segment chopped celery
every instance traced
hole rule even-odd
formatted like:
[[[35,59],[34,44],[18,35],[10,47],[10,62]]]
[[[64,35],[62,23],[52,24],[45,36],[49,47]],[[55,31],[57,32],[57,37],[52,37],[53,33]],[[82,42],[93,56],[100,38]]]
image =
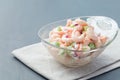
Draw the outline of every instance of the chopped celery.
[[[71,49],[72,49],[72,46],[69,46],[66,48]]]
[[[70,44],[71,45],[66,48],[71,49],[73,48],[73,46],[77,43],[73,42]]]
[[[87,31],[88,27],[89,26],[85,26],[83,27],[84,31]]]
[[[65,51],[64,53],[64,50],[61,49],[59,52],[59,55],[64,55]]]
[[[58,48],[60,45],[60,43],[59,42],[55,42],[55,44]]]
[[[74,42],[72,42],[70,46],[73,46],[77,43]]]
[[[62,50],[60,50],[59,52],[59,56],[60,55],[68,54],[69,56],[70,52],[70,51],[66,49]]]
[[[62,31],[61,26],[58,26],[57,29],[58,31]]]
[[[84,45],[82,49],[83,51],[87,51],[87,49]]]
[[[52,44],[58,47],[60,47],[60,43],[58,42],[52,42]]]
[[[71,51],[66,49],[65,51],[66,55],[67,53],[69,56]]]
[[[71,29],[72,28],[76,27],[74,25],[70,25]]]
[[[96,47],[94,43],[89,43],[88,45],[91,49],[95,49]]]

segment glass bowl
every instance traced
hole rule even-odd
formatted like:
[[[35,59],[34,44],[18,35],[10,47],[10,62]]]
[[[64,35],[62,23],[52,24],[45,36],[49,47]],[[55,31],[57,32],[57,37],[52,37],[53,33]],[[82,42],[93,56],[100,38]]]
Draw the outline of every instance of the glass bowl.
[[[116,38],[118,31],[119,27],[118,29],[118,24],[112,19],[108,17],[102,16],[79,16],[81,17],[69,18],[73,20],[75,20],[73,19],[79,18],[84,20],[88,22],[87,23],[93,26],[95,31],[95,33],[99,33],[104,35],[108,37],[108,39],[105,45],[102,46],[96,49],[95,49],[88,51],[81,51],[68,49],[66,48],[58,47],[52,44],[50,44],[48,40],[49,36],[49,32],[54,28],[61,25],[64,26],[66,23],[67,19],[54,22],[46,25],[40,28],[39,33],[38,31],[39,38],[40,36],[41,41],[45,47],[46,47],[48,51],[55,59],[56,60],[60,63],[63,64],[68,67],[79,67],[89,63],[90,62],[100,54],[101,54],[108,45]],[[80,55],[80,57],[78,58],[74,57],[76,56],[75,53],[79,53]]]

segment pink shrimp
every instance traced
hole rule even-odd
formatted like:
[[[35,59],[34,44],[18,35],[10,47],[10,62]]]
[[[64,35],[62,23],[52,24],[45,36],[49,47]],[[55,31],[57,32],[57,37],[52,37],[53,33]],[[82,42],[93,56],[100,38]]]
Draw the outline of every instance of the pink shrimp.
[[[93,27],[89,27],[86,32],[87,37],[93,40],[93,41],[97,41],[97,37],[94,32],[94,28]]]
[[[61,37],[57,34],[55,34],[50,36],[49,37],[50,41],[58,41],[60,38]]]
[[[97,48],[103,45],[100,39],[100,37],[98,37],[97,42],[96,40],[95,44]]]
[[[86,45],[87,45],[91,42],[90,38],[86,36],[83,41],[83,44]]]
[[[62,27],[63,32],[65,33],[72,32],[74,30],[72,28],[68,27]]]
[[[100,36],[100,34],[97,38],[97,41],[95,43],[96,47],[99,47],[105,44],[107,40],[107,37],[105,36]]]
[[[100,39],[103,44],[105,44],[106,40],[107,42],[107,37],[103,36],[100,36]]]
[[[62,31],[52,30],[49,35],[55,34],[62,35],[66,32]]]
[[[84,28],[80,25],[78,25],[73,29],[79,30],[77,31],[82,31],[83,29]]]
[[[62,36],[62,41],[67,43],[71,43],[72,41],[72,37],[71,39],[70,35],[66,34]]]
[[[88,24],[87,25],[86,21],[82,20],[78,18],[78,19],[75,20],[76,23],[82,26],[87,26]]]
[[[83,44],[79,44],[79,46],[78,50],[82,50]]]
[[[76,42],[82,42],[84,39],[85,34],[83,33],[82,35],[79,31],[75,30],[72,32],[72,36],[71,36],[73,41]]]

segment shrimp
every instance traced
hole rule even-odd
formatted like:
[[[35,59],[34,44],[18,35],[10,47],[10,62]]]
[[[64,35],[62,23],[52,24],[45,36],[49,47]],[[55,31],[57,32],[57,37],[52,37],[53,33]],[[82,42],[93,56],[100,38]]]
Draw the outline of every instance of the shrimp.
[[[103,36],[100,36],[100,39],[103,44],[105,44],[106,40],[107,42],[107,37]]]
[[[60,35],[58,34],[53,34],[49,36],[52,38],[60,38]]]
[[[79,46],[78,50],[82,50],[83,44],[79,44]]]
[[[76,23],[82,26],[86,26],[89,25],[85,22],[87,21],[82,20],[79,18],[75,20]]]
[[[97,48],[103,45],[101,39],[100,41],[100,37],[98,37],[98,39],[95,43],[95,44]]]
[[[65,32],[63,31],[57,31],[57,29],[55,29],[51,31],[50,34],[50,35],[55,34],[63,35]]]
[[[67,43],[71,43],[72,42],[72,38],[68,35],[67,34],[62,36],[62,41]]]
[[[63,34],[61,32],[61,34],[54,30],[49,33],[49,37],[50,41],[60,41],[61,37]]]
[[[94,28],[93,27],[89,27],[86,32],[87,37],[88,37],[94,41],[97,41],[97,37],[94,32]]]
[[[57,38],[53,41],[56,41],[62,43],[62,39],[61,38]]]
[[[74,30],[72,28],[68,27],[62,27],[63,32],[65,33],[72,32]]]
[[[73,29],[79,30],[77,31],[82,31],[83,29],[84,28],[80,25],[78,25]]]
[[[76,30],[75,29],[72,33],[72,37],[71,35],[73,41],[76,42],[82,42],[84,39],[84,35],[86,34],[82,33],[84,34],[80,34],[80,32]]]
[[[83,41],[83,44],[86,45],[87,45],[91,42],[90,38],[86,36]]]
[[[50,40],[50,41],[54,41],[55,39],[55,41],[59,39],[60,39],[60,35],[56,34],[51,35],[49,36]]]
[[[99,47],[103,45],[104,45],[107,40],[107,37],[103,36],[99,36],[98,39],[99,40],[95,43],[97,47]]]

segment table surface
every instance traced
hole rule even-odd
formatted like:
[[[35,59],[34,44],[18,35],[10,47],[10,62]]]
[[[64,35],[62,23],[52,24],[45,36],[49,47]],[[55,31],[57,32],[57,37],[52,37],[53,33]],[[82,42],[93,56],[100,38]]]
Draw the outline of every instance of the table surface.
[[[70,0],[72,1],[68,0],[0,0],[0,46],[0,80],[46,80],[45,78],[38,74],[33,71],[15,58],[11,54],[12,50],[35,43],[39,42],[40,41],[38,36],[37,34],[40,27],[51,22],[52,22],[63,19],[73,17],[91,15],[101,15],[110,17],[116,20],[118,23],[119,25],[120,19],[120,4],[119,6],[120,1],[118,0]],[[103,74],[99,76],[89,79],[91,80],[119,80],[120,78],[120,68],[118,68],[116,69],[111,71]]]

